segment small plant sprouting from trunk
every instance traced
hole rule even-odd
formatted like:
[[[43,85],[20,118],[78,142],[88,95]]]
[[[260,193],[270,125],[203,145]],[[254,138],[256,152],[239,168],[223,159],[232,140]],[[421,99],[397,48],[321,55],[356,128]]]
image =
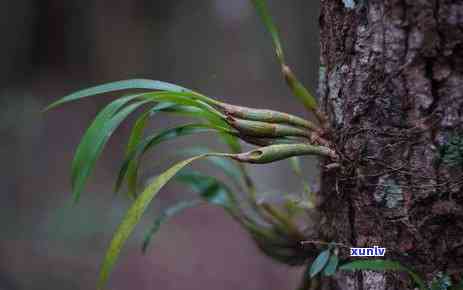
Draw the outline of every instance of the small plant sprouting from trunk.
[[[198,194],[197,198],[182,201],[163,210],[147,233],[142,246],[142,252],[146,251],[151,239],[169,218],[201,203],[207,203],[221,207],[248,232],[262,252],[277,261],[290,265],[308,265],[300,289],[319,289],[327,277],[333,276],[338,270],[350,271],[357,270],[401,271],[408,273],[416,285],[421,289],[445,289],[432,287],[428,288],[422,278],[413,271],[394,261],[384,260],[370,260],[352,261],[340,253],[340,249],[351,247],[332,240],[337,236],[328,229],[320,230],[321,218],[318,209],[320,198],[314,193],[302,174],[299,164],[299,156],[311,155],[325,158],[326,170],[342,170],[344,161],[332,142],[328,118],[318,105],[315,97],[302,85],[285,60],[283,49],[277,30],[269,14],[264,0],[251,0],[256,10],[270,34],[283,77],[292,93],[315,118],[316,123],[285,112],[228,104],[189,89],[166,82],[142,79],[127,80],[100,85],[70,94],[50,105],[47,110],[66,103],[97,95],[119,91],[142,90],[147,92],[126,95],[113,101],[100,111],[81,139],[72,164],[72,181],[73,199],[77,202],[100,154],[116,128],[131,114],[141,107],[145,110],[134,123],[114,190],[119,193],[123,185],[127,184],[127,198],[134,201],[115,233],[107,251],[101,267],[98,289],[104,289],[122,248],[150,203],[165,184],[173,178],[188,186]],[[177,163],[149,182],[145,188],[140,189],[138,173],[143,155],[160,143],[180,137],[213,131],[229,148],[229,152],[213,152],[206,148],[186,151],[194,156]],[[295,174],[302,178],[304,193],[300,198],[284,196],[284,206],[259,199],[253,181],[246,170],[245,163],[265,164],[286,159],[290,160]],[[199,121],[167,129],[143,138],[148,120],[156,115],[165,113],[190,117]],[[229,177],[231,185],[197,172],[185,169],[191,162],[204,159],[220,169]],[[443,149],[445,162],[459,162],[461,142],[455,142],[454,146]],[[314,229],[302,229],[296,222],[296,213],[307,211],[313,219]],[[447,275],[434,279],[433,285],[451,285]],[[240,140],[258,147],[247,152],[242,152]],[[235,191],[246,193],[245,205]]]

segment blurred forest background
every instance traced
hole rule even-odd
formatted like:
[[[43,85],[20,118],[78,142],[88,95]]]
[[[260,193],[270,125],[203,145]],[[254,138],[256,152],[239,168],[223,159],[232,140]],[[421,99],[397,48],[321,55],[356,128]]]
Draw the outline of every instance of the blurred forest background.
[[[108,1],[9,0],[0,2],[0,29],[2,37],[0,48],[0,129],[2,142],[0,156],[2,164],[0,206],[0,290],[35,289],[91,289],[95,287],[99,266],[111,236],[130,203],[121,196],[115,197],[112,190],[130,128],[130,122],[123,124],[110,141],[78,205],[69,208],[70,186],[70,167],[74,151],[84,130],[95,115],[112,97],[99,96],[65,106],[44,114],[40,111],[50,102],[74,90],[105,82],[133,78],[160,79],[198,90],[206,95],[217,96],[230,103],[281,110],[300,115],[305,114],[282,80],[274,55],[270,39],[247,0]],[[144,257],[140,250],[142,237],[159,209],[192,194],[180,186],[170,185],[162,191],[125,249],[110,282],[110,289],[247,289],[252,290],[295,289],[303,269],[278,265],[260,253],[245,232],[220,209],[207,206],[189,210],[164,226]],[[308,87],[316,88],[318,68],[318,1],[269,1],[271,11],[280,28],[289,62]],[[267,166],[250,166],[251,171],[261,192],[293,193],[300,190],[299,181],[290,174],[288,161]],[[179,148],[191,145],[207,145],[220,150],[224,147],[211,136],[187,138],[162,146],[145,160],[143,178],[152,176],[173,162],[175,155],[169,147]],[[174,124],[173,120],[157,116],[150,125],[150,131]],[[306,172],[312,172],[314,161],[303,159]],[[214,172],[203,163],[195,167],[208,172]]]

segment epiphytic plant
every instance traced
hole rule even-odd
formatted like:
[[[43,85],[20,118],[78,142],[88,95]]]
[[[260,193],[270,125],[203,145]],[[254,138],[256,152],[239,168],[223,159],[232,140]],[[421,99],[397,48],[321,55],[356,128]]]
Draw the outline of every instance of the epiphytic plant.
[[[184,87],[161,81],[138,79],[114,82],[82,90],[71,94],[51,104],[47,109],[91,96],[119,91],[142,90],[146,92],[126,95],[115,100],[100,111],[85,133],[76,151],[72,165],[72,182],[73,198],[77,203],[96,162],[109,138],[120,124],[132,113],[142,107],[146,109],[135,122],[127,144],[124,161],[119,172],[115,187],[116,192],[120,191],[123,185],[127,184],[127,195],[133,202],[115,233],[107,251],[101,269],[98,288],[103,289],[126,241],[149,205],[161,188],[173,178],[191,187],[200,196],[194,199],[182,201],[162,211],[148,232],[142,246],[145,252],[152,237],[166,220],[186,209],[205,202],[222,207],[248,232],[262,252],[278,261],[291,265],[299,265],[310,262],[303,285],[319,274],[330,277],[338,270],[396,270],[409,272],[420,288],[425,289],[422,280],[411,271],[397,263],[385,260],[357,261],[341,264],[338,257],[339,244],[320,241],[306,243],[308,247],[302,245],[308,238],[305,232],[296,224],[294,217],[297,212],[317,210],[317,199],[301,172],[298,156],[313,155],[329,159],[336,168],[339,157],[330,141],[330,135],[327,117],[320,109],[315,98],[299,81],[285,61],[283,50],[276,27],[270,17],[264,0],[250,0],[270,33],[283,76],[291,91],[315,117],[316,123],[284,112],[244,107],[225,103]],[[139,174],[140,162],[144,154],[160,143],[180,137],[205,132],[215,132],[224,143],[230,148],[230,152],[214,152],[206,148],[197,148],[183,152],[194,156],[177,163],[150,181],[144,189],[139,190]],[[264,164],[289,158],[294,172],[303,179],[304,193],[299,197],[284,195],[285,203],[277,205],[257,198],[256,188],[243,163]],[[194,118],[199,121],[171,128],[143,137],[149,120],[159,113],[166,113]],[[222,170],[232,183],[230,187],[214,177],[204,175],[195,171],[188,171],[184,168],[194,160],[205,159]],[[259,147],[247,152],[242,152],[240,140]],[[236,194],[237,191],[247,193],[245,200]],[[320,248],[313,245],[328,245],[327,249]]]

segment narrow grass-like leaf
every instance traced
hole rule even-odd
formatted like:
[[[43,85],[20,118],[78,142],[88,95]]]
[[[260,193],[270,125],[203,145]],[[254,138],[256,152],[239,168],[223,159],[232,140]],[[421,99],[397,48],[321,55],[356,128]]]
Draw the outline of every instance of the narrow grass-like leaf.
[[[177,92],[193,92],[186,88],[173,84],[166,82],[154,80],[140,79],[132,79],[130,80],[126,80],[113,82],[100,85],[78,91],[68,95],[49,105],[45,110],[49,110],[55,107],[63,104],[69,102],[78,100],[87,97],[95,95],[107,93],[117,91],[133,89],[140,89],[159,90]]]
[[[282,67],[283,74],[287,83],[291,90],[294,95],[303,103],[305,107],[316,114],[319,119],[324,117],[317,111],[317,102],[315,98],[302,84],[292,72],[288,66],[285,63],[283,50],[278,32],[276,26],[273,21],[268,10],[265,0],[250,0],[253,4],[263,23],[268,31],[271,35],[276,53],[278,61]]]
[[[127,178],[129,196],[134,196],[137,190],[138,174],[139,164],[143,154],[157,145],[163,142],[183,136],[205,132],[213,132],[216,127],[206,124],[188,124],[165,130],[157,134],[147,137],[144,141],[140,143],[137,149],[130,154],[128,158],[126,158],[121,168],[116,185],[116,191],[121,187],[124,178]]]
[[[122,222],[119,226],[115,233],[108,249],[103,263],[101,269],[98,285],[98,289],[102,290],[108,279],[110,274],[123,246],[142,216],[148,206],[159,191],[176,173],[189,164],[204,156],[197,156],[192,158],[179,162],[160,175],[151,183],[148,186],[136,199],[127,212]]]
[[[134,151],[142,139],[145,128],[150,117],[152,117],[156,112],[168,110],[175,105],[167,103],[161,103],[151,108],[141,115],[136,121],[132,129],[128,142],[126,152],[126,156],[130,154],[130,152]]]
[[[324,276],[331,276],[335,274],[339,261],[339,259],[337,255],[333,254],[330,258],[327,265],[326,266],[323,271]]]
[[[284,62],[284,55],[280,39],[277,28],[272,19],[268,10],[267,5],[265,0],[251,0],[257,12],[266,28],[270,34],[272,38],[273,43],[278,60],[282,63]]]
[[[162,211],[162,213],[158,216],[156,218],[152,226],[145,236],[142,246],[142,252],[145,253],[154,236],[159,230],[162,224],[166,223],[172,217],[181,213],[187,209],[200,205],[203,201],[196,199],[194,200],[181,201],[173,205]]]
[[[347,270],[351,271],[360,270],[376,270],[383,271],[387,270],[404,271],[408,271],[408,269],[403,266],[398,262],[387,260],[382,260],[379,259],[375,260],[357,260],[344,264],[340,266],[340,270]]]
[[[119,109],[132,100],[137,97],[132,96],[128,96],[114,101],[105,107],[96,117],[92,123],[88,128],[83,136],[79,145],[76,150],[75,156],[72,165],[72,176],[71,181],[74,188],[75,176],[79,172],[75,169],[81,164],[79,162],[80,158],[75,158],[79,155],[84,154],[85,150],[93,145],[93,141],[96,135],[101,130],[104,125]]]
[[[146,89],[157,90],[157,92],[149,92],[140,95],[157,102],[168,102],[172,99],[174,103],[181,104],[190,105],[205,109],[219,115],[221,114],[210,105],[221,104],[218,101],[186,88],[166,82],[142,79],[133,79],[135,80],[116,81],[118,82],[109,83],[81,90],[66,96],[49,105],[45,110],[48,110],[65,103],[78,100],[87,97],[99,94],[123,90],[134,89]]]
[[[133,127],[128,140],[126,151],[126,157],[135,149],[141,140],[142,137],[148,121],[150,117],[150,111],[146,111],[148,112],[143,113],[136,121]]]
[[[322,271],[325,266],[327,263],[330,257],[330,251],[328,250],[324,250],[319,254],[313,262],[310,268],[309,272],[310,278],[312,278],[316,275],[321,271]]]
[[[339,267],[340,270],[346,270],[350,271],[361,270],[386,271],[400,271],[407,272],[411,276],[414,281],[422,290],[426,290],[427,288],[422,278],[417,274],[411,270],[406,267],[395,261],[376,259],[378,260],[358,260],[354,261],[344,264]]]
[[[228,128],[231,128],[225,120],[215,112],[209,111],[210,107],[197,108],[199,107],[185,106],[180,105],[169,108],[161,110],[164,112],[171,113],[173,114],[196,119],[202,119],[209,122],[211,124]]]
[[[241,186],[242,178],[242,174],[240,168],[236,164],[236,163],[231,160],[218,157],[211,157],[206,160],[215,166],[219,169],[234,182],[239,186]],[[196,155],[214,152],[210,149],[205,147],[192,147],[194,148],[189,148],[181,151],[180,154]]]
[[[226,157],[230,154],[218,153],[213,154],[199,155],[177,163],[154,179],[143,191],[136,199],[128,210],[122,222],[119,226],[115,233],[107,251],[101,268],[98,284],[98,289],[103,290],[103,289],[116,262],[123,246],[141,218],[147,207],[163,186],[182,169],[193,161],[210,156],[222,156]]]
[[[191,171],[187,173],[179,173],[175,179],[187,184],[205,200],[209,203],[221,206],[228,210],[233,210],[236,205],[236,201],[230,190],[222,183],[212,177],[203,175],[194,171]],[[177,203],[163,211],[155,220],[153,225],[145,237],[142,247],[143,254],[145,253],[147,248],[153,237],[158,231],[163,223],[164,223],[173,216],[178,214],[189,208],[194,207],[201,204],[202,200],[191,200],[189,201],[182,201]],[[214,158],[215,157],[210,157],[207,159]]]
[[[310,184],[307,182],[306,177],[303,173],[302,170],[300,161],[300,157],[296,156],[289,159],[292,170],[301,180],[301,181],[304,191],[305,196],[304,197],[305,201],[311,208],[314,207],[315,200],[315,197],[312,191]]]
[[[135,151],[137,147],[140,143],[142,139],[145,128],[150,117],[151,117],[156,113],[162,110],[168,109],[174,106],[173,104],[165,103],[161,103],[151,108],[141,115],[136,121],[132,129],[128,142],[126,151],[125,158],[129,158],[134,151]],[[132,195],[128,196],[133,198],[136,196]],[[128,194],[131,194],[130,190]]]
[[[137,148],[129,157],[125,159],[123,164],[120,170],[116,184],[116,192],[120,188],[125,178],[127,178],[129,187],[129,191],[136,191],[139,162],[143,154],[157,145],[163,142],[174,139],[179,137],[198,133],[219,131],[227,129],[208,124],[188,124],[164,130],[160,133],[149,136],[142,141]]]
[[[179,105],[185,105],[200,108],[215,114],[218,116],[225,118],[223,114],[213,107],[212,105],[219,103],[218,101],[200,94],[192,92],[183,92],[161,91],[155,92],[149,92],[142,94],[142,97],[156,102],[170,102],[175,103]]]
[[[229,128],[230,127],[226,121],[225,123],[226,116],[221,112],[213,107],[212,104],[219,102],[205,96],[187,92],[180,93],[176,92],[169,92],[164,91],[160,92],[151,92],[141,95],[142,98],[155,102],[168,102],[177,104],[178,106],[173,109],[166,108],[164,111],[169,112],[174,112],[176,111],[185,115],[189,114],[190,117],[199,118],[205,118],[212,124]],[[203,111],[201,114],[194,114],[195,108]],[[186,107],[192,107],[189,111]]]
[[[237,202],[235,197],[230,189],[226,185],[215,178],[210,176],[204,175],[195,171],[191,171],[186,173],[182,173],[178,175],[177,180],[187,184],[204,199],[209,203],[217,205],[222,207],[228,210],[232,210],[237,207]],[[207,159],[214,158],[221,158],[219,157],[210,157]]]
[[[104,110],[100,112],[85,134],[76,152],[72,168],[72,183],[74,199],[78,199],[86,181],[92,170],[97,157],[99,156],[107,140],[123,119],[140,105],[148,101],[157,102],[173,102],[177,104],[196,106],[214,112],[209,105],[205,104],[194,95],[190,93],[186,95],[181,93],[171,92],[156,92],[133,95],[118,99],[109,104]],[[124,113],[120,115],[120,119],[117,118],[108,124],[106,124],[113,116],[116,112],[133,99],[145,99],[136,106],[131,106],[129,110],[123,109]],[[91,91],[86,91],[76,95],[69,96],[64,98],[63,102],[86,96]]]
[[[319,113],[317,110],[318,104],[316,99],[308,90],[298,79],[288,66],[282,63],[283,74],[288,85],[292,92],[303,104],[308,110],[312,111],[316,114],[317,118],[320,118]]]
[[[137,102],[126,107],[117,112],[122,107],[129,101],[137,97],[135,96],[130,96],[115,101],[110,104],[104,110],[100,112],[82,138],[75,155],[72,168],[72,178],[73,196],[75,201],[79,201],[78,200],[87,180],[93,169],[96,161],[100,155],[106,143],[114,131],[125,118],[131,113],[146,102],[146,101]]]

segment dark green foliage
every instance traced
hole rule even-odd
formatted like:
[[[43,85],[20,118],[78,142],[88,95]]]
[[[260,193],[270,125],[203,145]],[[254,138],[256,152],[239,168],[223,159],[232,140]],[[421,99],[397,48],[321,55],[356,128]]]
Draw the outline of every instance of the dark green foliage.
[[[312,278],[316,275],[321,272],[328,262],[330,257],[330,252],[328,249],[323,251],[316,257],[311,266],[309,272],[310,277]]]
[[[334,254],[332,255],[331,255],[327,265],[326,266],[323,271],[323,274],[326,276],[331,276],[335,274],[336,272],[339,261],[338,255]]]
[[[269,204],[259,204],[256,199],[256,189],[242,162],[263,164],[302,155],[316,155],[336,159],[337,155],[322,137],[322,126],[291,114],[265,109],[255,109],[227,104],[181,86],[157,80],[133,79],[99,85],[72,93],[51,104],[47,109],[92,96],[107,93],[136,90],[143,92],[124,96],[113,101],[98,114],[82,138],[76,152],[72,167],[72,187],[74,199],[78,200],[108,140],[120,124],[137,109],[145,109],[135,122],[127,144],[123,163],[115,187],[118,192],[126,181],[129,197],[133,202],[112,238],[101,267],[98,288],[103,289],[123,247],[146,210],[161,189],[180,172],[177,179],[190,187],[198,194],[197,198],[181,201],[166,209],[157,217],[143,244],[144,251],[152,238],[169,218],[201,203],[208,203],[223,208],[246,229],[263,252],[276,260],[291,265],[303,264],[309,256],[301,250],[300,243],[304,236],[291,217],[293,212],[304,209],[303,202],[291,204],[291,211]],[[143,155],[149,150],[155,149],[158,144],[180,137],[205,132],[214,132],[230,149],[231,153],[196,152],[197,155],[176,163],[150,181],[144,189],[139,191],[138,173]],[[268,11],[265,0],[251,0],[272,38],[274,47],[286,81],[293,94],[314,114],[323,126],[324,115],[318,110],[316,98],[303,86],[285,63],[282,45],[275,25]],[[194,161],[207,158],[235,184],[237,189],[248,195],[245,200],[250,209],[244,210],[229,186],[213,177],[203,175],[196,172],[185,173],[183,169]],[[145,130],[151,118],[159,113],[168,113],[194,118],[198,122],[163,130],[145,137]],[[331,248],[323,253],[314,261],[310,276],[314,276],[325,268],[325,276],[333,275],[338,263],[337,256],[331,254]],[[240,140],[261,147],[247,152],[241,152]],[[304,181],[305,194],[310,195],[310,186]],[[236,165],[226,159],[233,159],[241,163]]]
[[[208,203],[220,206],[230,211],[236,210],[238,206],[236,198],[228,186],[217,179],[213,177],[204,175],[198,172],[190,171],[191,172],[180,173],[177,177],[178,181],[188,185],[192,188],[192,190],[199,194],[201,198],[208,202]]]

